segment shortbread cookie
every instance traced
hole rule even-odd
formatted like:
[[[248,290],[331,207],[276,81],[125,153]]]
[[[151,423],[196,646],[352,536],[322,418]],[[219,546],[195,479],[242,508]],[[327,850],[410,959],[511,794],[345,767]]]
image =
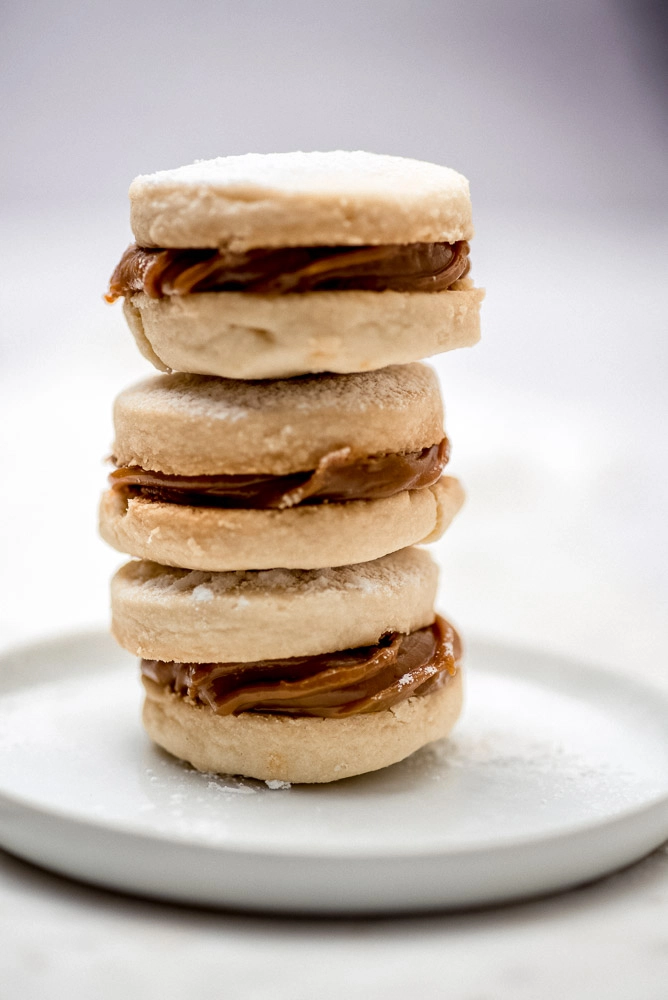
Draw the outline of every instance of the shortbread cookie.
[[[425,551],[409,548],[369,563],[310,572],[278,570],[240,573],[205,573],[171,569],[148,562],[130,562],[112,580],[112,630],[119,643],[139,657],[147,696],[142,720],[154,742],[200,769],[289,782],[326,782],[390,765],[431,741],[449,734],[461,707],[460,644],[455,629],[433,612],[438,569]]]
[[[467,179],[450,169],[410,159],[340,151],[329,153],[258,154],[217,159],[137,178],[131,186],[132,224],[137,243],[127,250],[111,279],[108,299],[125,296],[125,314],[142,352],[160,369],[242,378],[278,378],[318,371],[353,372],[413,361],[479,340],[479,307],[484,294],[467,279],[472,225]]]
[[[116,399],[114,458],[118,468],[111,476],[112,488],[103,496],[99,523],[103,537],[119,550],[160,563],[201,570],[292,568],[311,569],[371,560],[413,544],[436,539],[448,525],[463,502],[463,491],[455,479],[440,476],[448,456],[440,394],[434,371],[424,365],[415,364],[344,376],[323,375],[261,383],[186,375],[159,376],[127,389]]]
[[[410,697],[380,711],[356,714],[340,718],[253,712],[220,715],[210,706],[176,693],[172,685],[156,683],[147,676],[143,678],[146,696],[143,712],[144,726],[152,739],[166,750],[202,771],[244,775],[260,779],[293,782],[329,782],[385,767],[406,757],[424,745],[448,735],[460,714],[462,699],[461,671],[457,669],[453,675],[446,673],[442,684],[430,692]]]

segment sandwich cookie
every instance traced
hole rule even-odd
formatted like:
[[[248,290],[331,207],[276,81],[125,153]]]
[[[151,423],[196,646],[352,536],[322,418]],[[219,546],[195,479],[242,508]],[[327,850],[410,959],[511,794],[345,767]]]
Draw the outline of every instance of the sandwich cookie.
[[[107,300],[125,297],[125,315],[141,351],[157,368],[245,379],[269,379],[323,371],[343,373],[372,370],[475,344],[479,338],[479,309],[484,293],[469,279],[469,239],[473,236],[468,181],[452,169],[415,160],[358,152],[335,151],[223,157],[136,178],[130,187],[131,221],[136,242],[126,251],[112,277]]]
[[[189,572],[144,561],[130,562],[112,580],[112,632],[124,647],[139,657],[146,694],[143,718],[149,736],[162,747],[201,770],[296,782],[325,782],[390,765],[450,731],[461,708],[460,647],[454,628],[433,613],[438,569],[425,551],[409,548],[368,563],[323,570],[220,573]]]
[[[117,466],[100,506],[101,535],[119,551],[166,565],[206,571],[257,570],[276,568],[314,569],[368,561],[417,543],[431,541],[440,536],[464,501],[459,481],[441,474],[449,456],[438,380],[430,367],[416,363],[367,373],[305,376],[297,379],[256,382],[180,374],[157,376],[127,389],[115,400],[113,457]]]

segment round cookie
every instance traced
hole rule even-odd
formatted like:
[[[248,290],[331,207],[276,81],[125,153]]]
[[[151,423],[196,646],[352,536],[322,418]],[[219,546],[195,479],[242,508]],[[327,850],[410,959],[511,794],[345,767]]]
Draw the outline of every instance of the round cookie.
[[[323,455],[347,446],[355,459],[379,453],[416,451],[439,442],[443,436],[443,411],[438,381],[434,370],[421,363],[344,376],[322,375],[295,379],[253,382],[180,374],[148,378],[120,393],[114,404],[115,441],[112,449],[117,464],[177,475],[228,475],[252,473],[282,475],[315,468]]]
[[[440,443],[444,436],[442,404],[436,374],[427,366],[414,364],[346,376],[315,376],[261,383],[186,375],[161,376],[142,382],[120,394],[116,402],[114,455],[118,465],[177,476],[250,475],[281,476],[313,470],[324,457],[345,448],[356,461],[374,455],[419,453]],[[115,487],[103,495],[100,510],[101,536],[120,551],[168,565],[216,571],[283,567],[309,569],[368,561],[405,547],[439,537],[463,503],[463,492],[457,480],[446,478],[418,489],[399,485],[393,496],[300,504],[294,507],[258,509],[240,499],[228,501],[236,506],[209,506],[200,499],[182,496],[180,504],[154,493]]]
[[[430,694],[406,700],[385,711],[339,719],[295,717],[266,714],[217,715],[205,706],[196,705],[143,677],[146,695],[142,722],[151,738],[169,752],[202,771],[244,775],[262,780],[277,780],[293,782],[329,782],[385,767],[406,757],[424,745],[448,735],[459,716],[462,700],[461,670],[442,687]]]
[[[340,373],[363,372],[422,359],[454,349],[476,345],[480,338],[480,305],[485,293],[466,278],[445,292],[365,291],[361,290],[315,291],[277,296],[230,291],[152,298],[141,292],[126,298],[123,311],[141,353],[159,370],[188,372],[243,379],[285,378],[300,374],[326,371]]]
[[[108,490],[102,497],[100,508],[100,533],[107,542],[119,551],[166,565],[211,571],[282,568],[312,569],[369,561],[406,546],[436,541],[449,525],[464,501],[464,490],[455,478],[443,476],[435,485],[419,490],[405,490],[388,498],[300,506],[279,510],[233,509],[208,508],[157,502],[139,497],[126,498],[116,490]]]
[[[470,239],[473,234],[468,180],[450,168],[412,159],[362,152],[362,151],[297,152],[220,157],[137,177],[130,186],[131,224],[136,241],[140,246],[180,248],[228,248],[237,252],[259,247],[403,244],[422,242],[453,242]]]
[[[473,237],[468,180],[449,168],[417,160],[360,152],[328,152],[265,154],[223,157],[135,178],[130,188],[131,222],[137,244],[145,249],[250,251],[300,247],[347,247],[458,244]],[[461,279],[442,291],[423,291],[418,279],[414,290],[351,288],[267,294],[245,290],[197,291],[151,297],[140,279],[112,293],[125,295],[125,316],[142,353],[159,369],[246,379],[282,378],[323,371],[349,373],[405,363],[476,343],[480,335],[479,310],[484,293],[459,272]]]
[[[243,662],[313,655],[375,644],[388,631],[407,633],[431,624],[435,617],[433,608],[438,574],[436,565],[425,550],[407,548],[367,563],[312,571],[286,570],[210,573],[165,567],[149,561],[131,561],[117,571],[111,583],[112,631],[118,642],[132,654],[148,659],[183,662]]]

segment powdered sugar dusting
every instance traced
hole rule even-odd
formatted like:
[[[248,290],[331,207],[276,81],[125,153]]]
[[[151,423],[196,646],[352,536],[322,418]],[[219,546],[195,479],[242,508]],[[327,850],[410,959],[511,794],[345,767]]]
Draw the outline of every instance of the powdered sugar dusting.
[[[366,195],[395,199],[400,193],[419,191],[426,201],[429,194],[442,195],[444,190],[468,190],[465,178],[451,168],[414,159],[360,151],[335,150],[331,151],[299,151],[265,154],[250,153],[202,160],[176,168],[136,177],[130,188],[131,198],[138,198],[146,188],[150,191],[171,190],[178,187],[190,188],[194,197],[203,187],[225,192],[227,198],[237,197],[245,202],[265,198],[271,193],[303,193],[332,198]]]

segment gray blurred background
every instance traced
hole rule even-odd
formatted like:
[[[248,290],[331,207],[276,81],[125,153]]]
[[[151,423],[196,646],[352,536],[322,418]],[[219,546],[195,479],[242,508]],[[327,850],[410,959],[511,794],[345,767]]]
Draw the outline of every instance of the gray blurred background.
[[[666,26],[663,4],[584,0],[547,5],[524,0],[489,2],[269,0],[117,3],[12,3],[2,7],[1,201],[2,349],[0,408],[2,443],[3,642],[105,619],[108,575],[120,559],[95,538],[95,509],[111,438],[111,398],[128,382],[151,372],[132,344],[119,310],[100,300],[110,273],[130,237],[126,191],[132,176],[208,157],[248,151],[357,148],[429,159],[452,166],[470,177],[477,233],[473,246],[474,278],[488,289],[481,346],[439,358],[453,450],[452,470],[465,480],[471,500],[437,551],[443,565],[443,605],[464,629],[560,648],[623,667],[632,659],[655,663],[668,646],[666,556],[666,247]]]
[[[74,3],[6,3],[3,36],[3,135],[12,137],[12,149],[3,166],[2,187],[13,199],[50,208],[55,200],[75,210],[119,204],[133,174],[222,154],[291,149],[365,148],[460,165],[470,176],[479,213],[505,205],[574,211],[652,211],[665,182],[665,125],[651,79],[660,6],[631,1],[627,5],[577,0],[549,5],[523,1],[461,3],[395,0],[327,3],[299,0],[246,0],[242,3],[201,0],[191,3],[118,0],[113,5]]]

